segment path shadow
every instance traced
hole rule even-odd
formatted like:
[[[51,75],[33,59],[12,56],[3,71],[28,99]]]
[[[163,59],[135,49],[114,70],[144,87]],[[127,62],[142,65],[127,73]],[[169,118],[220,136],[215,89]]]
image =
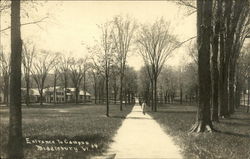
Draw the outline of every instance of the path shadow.
[[[250,121],[250,118],[243,118],[235,117],[231,117],[228,119],[239,120],[246,121]]]
[[[114,118],[125,119],[127,117],[123,116],[119,116],[113,115],[115,116],[110,116],[110,118]]]
[[[126,117],[126,119],[137,119],[150,120],[154,120],[152,118],[144,117]]]
[[[146,117],[132,117],[118,116],[110,116],[110,118],[114,118],[125,119],[141,119],[146,120],[144,119],[149,120],[153,120],[153,119]]]
[[[142,114],[142,111],[135,111],[135,110],[132,112],[141,112]]]
[[[168,110],[164,110],[166,111],[162,111],[152,112],[155,113],[189,113],[194,114],[197,112],[195,111],[180,111]]]
[[[220,123],[231,126],[249,126],[250,128],[250,124],[241,123],[237,122],[233,122],[229,121],[230,122],[220,121]]]

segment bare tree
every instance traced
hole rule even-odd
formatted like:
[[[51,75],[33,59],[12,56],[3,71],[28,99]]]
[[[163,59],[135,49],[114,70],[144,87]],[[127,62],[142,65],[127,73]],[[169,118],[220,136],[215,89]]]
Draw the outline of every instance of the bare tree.
[[[53,99],[55,105],[57,102],[57,89],[56,91],[57,87],[56,89],[57,85],[57,82],[60,76],[58,67],[56,65],[54,68],[54,74],[53,72],[54,77],[53,82],[53,88],[54,86],[53,91]]]
[[[123,84],[124,76],[126,75],[124,75],[126,64],[126,62],[132,39],[136,28],[136,22],[127,17],[125,18],[121,16],[117,16],[113,18],[113,23],[114,27],[112,31],[113,31],[112,35],[113,37],[114,47],[118,57],[120,73],[120,109],[122,112],[123,94],[123,88],[124,82]]]
[[[169,25],[170,24],[162,19],[155,21],[152,25],[143,25],[138,35],[137,44],[138,42],[139,52],[143,58],[145,65],[151,69],[147,72],[150,73],[153,80],[153,87],[154,93],[153,98],[154,102],[153,107],[154,111],[157,111],[157,80],[163,66],[170,55],[175,48],[176,50],[177,43],[176,39],[170,32]]]
[[[97,80],[98,76],[98,70],[94,68],[96,67],[92,64],[93,65],[90,65],[91,74],[93,79],[92,82],[94,94],[95,100],[94,98],[94,103],[97,104],[97,88],[98,84]]]
[[[29,106],[30,100],[30,94],[29,96],[30,88],[30,83],[31,69],[33,62],[33,60],[35,56],[35,45],[34,45],[29,42],[25,42],[24,44],[23,42],[23,54],[22,58],[23,72],[26,85],[26,97],[25,102],[27,106]]]
[[[68,99],[67,98],[67,91],[69,80],[68,81],[69,77],[69,69],[70,71],[69,64],[70,58],[64,57],[66,56],[61,55],[61,59],[60,60],[58,69],[59,69],[61,81],[63,81],[64,91],[64,97],[65,95],[64,100],[65,98],[64,102],[67,103]]]
[[[79,59],[77,60],[73,58],[70,58],[69,62],[70,74],[71,79],[75,89],[74,92],[75,90],[75,101],[76,105],[78,103],[78,99],[80,90],[80,86],[83,76],[83,66],[85,61],[83,59]]]
[[[22,46],[21,34],[20,25],[20,1],[13,0],[12,2],[11,0],[11,45],[10,68],[10,79],[9,98],[10,96],[9,105],[9,129],[8,152],[8,158],[14,158],[19,159],[23,158],[23,148],[22,125],[22,121],[21,98],[21,74]]]
[[[0,76],[1,80],[0,84],[0,88],[4,95],[4,100],[3,98],[4,103],[8,103],[8,99],[9,85],[9,60],[8,56],[4,53],[2,49],[1,48],[0,57],[0,71],[1,69]]]
[[[140,101],[142,97],[143,98],[147,104],[148,105],[150,106],[150,96],[151,98],[150,91],[151,93],[150,88],[150,86],[151,80],[148,73],[148,67],[147,69],[145,65],[144,67],[141,68],[139,72],[138,82],[137,86],[138,84],[138,91],[140,99]]]
[[[86,103],[86,95],[87,91],[86,93],[87,89],[86,80],[87,76],[87,72],[88,72],[90,68],[89,57],[85,57],[83,60],[84,60],[83,67],[83,83],[84,97],[84,103]]]
[[[43,97],[45,80],[46,80],[48,74],[56,64],[56,59],[57,61],[58,55],[56,54],[51,54],[50,52],[44,51],[43,52],[42,51],[38,57],[33,61],[33,68],[31,72],[32,72],[34,80],[37,85],[38,90],[40,95],[40,105],[44,104],[43,103]]]
[[[94,55],[92,58],[94,64],[100,73],[104,75],[105,80],[106,98],[106,116],[109,117],[109,86],[111,70],[111,66],[113,65],[115,60],[114,46],[113,37],[112,39],[113,28],[110,23],[111,22],[106,22],[100,26],[101,33],[100,42],[95,46],[91,48],[88,48],[90,52]]]
[[[126,103],[130,104],[134,102],[133,100],[135,95],[137,92],[137,72],[131,67],[126,67],[125,73],[125,77],[124,78],[126,82],[125,85],[124,89],[124,93],[126,98],[125,99],[125,103]]]
[[[110,78],[111,76],[110,81],[110,85],[112,88],[113,96],[114,104],[116,104],[117,100],[118,92],[120,87],[118,81],[117,83],[119,76],[119,67],[117,65],[113,65],[111,69],[111,74]]]

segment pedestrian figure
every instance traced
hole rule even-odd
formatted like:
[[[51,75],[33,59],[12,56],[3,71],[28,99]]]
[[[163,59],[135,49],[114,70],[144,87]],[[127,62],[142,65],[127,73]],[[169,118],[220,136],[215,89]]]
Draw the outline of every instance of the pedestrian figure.
[[[142,101],[139,97],[139,105],[142,105]]]
[[[142,103],[142,111],[145,116],[145,114],[146,104],[144,100]]]

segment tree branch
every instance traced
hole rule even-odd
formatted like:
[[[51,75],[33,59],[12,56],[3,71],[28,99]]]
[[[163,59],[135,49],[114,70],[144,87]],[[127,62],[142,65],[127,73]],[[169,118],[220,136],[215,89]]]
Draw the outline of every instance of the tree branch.
[[[43,17],[42,19],[35,21],[34,21],[23,23],[20,25],[23,26],[33,24],[37,24],[42,22],[46,19],[50,17]],[[0,31],[1,32],[8,30],[12,27],[10,26],[7,27],[1,30]]]

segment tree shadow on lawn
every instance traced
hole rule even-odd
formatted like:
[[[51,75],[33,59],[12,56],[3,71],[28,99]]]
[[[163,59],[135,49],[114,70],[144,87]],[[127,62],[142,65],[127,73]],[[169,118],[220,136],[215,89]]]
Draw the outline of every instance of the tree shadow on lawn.
[[[190,111],[176,110],[161,110],[156,112],[152,111],[150,112],[155,113],[178,113],[191,114],[195,114],[198,112],[194,111]]]
[[[239,137],[250,138],[250,135],[246,134],[241,134],[227,131],[224,131],[216,130],[216,133],[225,134],[227,135]]]
[[[122,115],[111,115],[110,118],[115,118],[122,119],[126,119],[126,116]]]
[[[74,103],[60,103],[56,104],[52,103],[44,103],[43,105],[37,104],[32,104],[29,106],[23,105],[22,107],[26,109],[33,108],[39,108],[43,109],[46,108],[50,108],[54,109],[53,108],[57,109],[62,108],[75,108],[84,107],[97,106],[101,106],[96,104],[90,103],[76,103],[78,104]]]
[[[250,124],[241,123],[239,122],[225,121],[220,121],[221,124],[224,124],[230,126],[236,127],[237,125],[237,127],[240,126],[246,126],[250,127]]]
[[[110,116],[110,118],[114,118],[123,119],[141,119],[145,120],[145,119],[149,120],[153,120],[153,119],[145,117],[132,117],[118,116]]]
[[[249,121],[250,124],[250,118],[246,118],[234,117],[230,117],[229,119],[237,120],[248,121]]]

